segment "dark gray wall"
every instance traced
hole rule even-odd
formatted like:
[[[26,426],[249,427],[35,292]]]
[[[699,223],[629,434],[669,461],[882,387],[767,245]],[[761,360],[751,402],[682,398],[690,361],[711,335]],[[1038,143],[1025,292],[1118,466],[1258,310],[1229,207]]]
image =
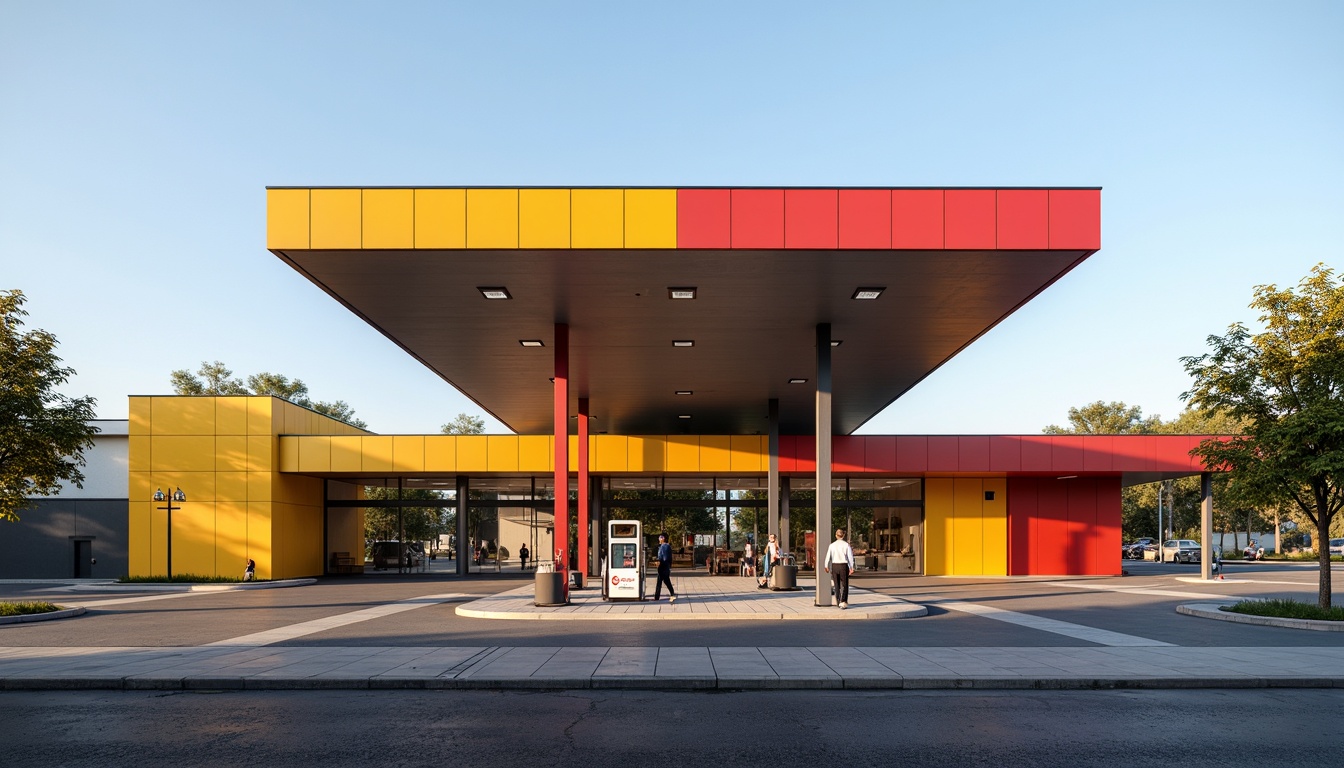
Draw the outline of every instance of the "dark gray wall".
[[[74,537],[91,539],[92,558],[98,560],[90,571],[93,578],[118,578],[128,573],[128,501],[124,499],[51,499],[39,499],[35,505],[19,512],[21,520],[16,523],[0,522],[0,579],[68,579],[74,576]]]

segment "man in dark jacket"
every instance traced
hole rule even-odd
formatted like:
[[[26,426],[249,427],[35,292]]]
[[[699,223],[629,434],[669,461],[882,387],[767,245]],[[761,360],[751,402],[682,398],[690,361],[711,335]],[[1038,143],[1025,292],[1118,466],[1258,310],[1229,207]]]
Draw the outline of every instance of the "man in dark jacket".
[[[668,543],[666,534],[659,534],[659,544],[656,555],[657,569],[657,577],[654,600],[659,601],[662,587],[665,582],[670,595],[670,602],[674,604],[677,598],[670,580],[670,571],[672,559],[671,547]]]

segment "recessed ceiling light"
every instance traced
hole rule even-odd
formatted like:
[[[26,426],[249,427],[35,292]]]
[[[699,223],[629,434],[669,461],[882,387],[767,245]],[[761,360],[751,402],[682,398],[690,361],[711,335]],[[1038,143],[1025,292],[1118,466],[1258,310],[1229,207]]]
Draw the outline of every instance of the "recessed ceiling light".
[[[886,288],[884,287],[859,287],[852,296],[852,299],[859,300],[874,300],[878,298]]]
[[[483,297],[489,300],[507,300],[513,298],[505,287],[478,287],[478,291],[480,291]]]
[[[690,419],[692,418],[690,414],[681,414],[677,417],[680,419]]]
[[[843,342],[842,340],[833,340],[829,343],[831,347],[836,347],[840,346]]]
[[[678,390],[674,392],[677,395],[684,395],[688,396],[693,394],[693,391],[689,390]]]
[[[789,379],[789,384],[802,384],[807,383],[808,379],[804,378],[793,378]]]
[[[524,347],[543,347],[544,343],[540,340],[532,339],[525,339],[519,341],[520,345]]]
[[[674,347],[694,347],[694,340],[674,340],[672,343]]]
[[[697,287],[668,287],[668,294],[670,299],[688,300],[692,300],[696,298],[697,291]]]
[[[1061,480],[1075,479],[1079,476],[1076,475],[1071,475],[1067,476],[1061,476],[1056,479]]]

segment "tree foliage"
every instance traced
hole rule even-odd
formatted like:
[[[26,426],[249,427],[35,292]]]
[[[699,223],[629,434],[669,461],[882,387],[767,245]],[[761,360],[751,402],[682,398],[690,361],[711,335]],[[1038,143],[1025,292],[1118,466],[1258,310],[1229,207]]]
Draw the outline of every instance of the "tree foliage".
[[[32,497],[56,494],[62,480],[82,488],[83,451],[92,447],[97,428],[89,423],[94,417],[95,400],[91,397],[72,398],[57,391],[75,372],[62,364],[55,352],[57,338],[42,329],[23,331],[25,297],[20,290],[0,291],[0,520],[17,521],[19,511],[32,505]]]
[[[268,395],[277,397],[361,429],[367,428],[366,422],[356,417],[355,412],[344,400],[329,402],[311,400],[307,385],[300,379],[289,379],[286,375],[264,372],[248,376],[246,382],[234,377],[232,371],[220,361],[208,362],[203,361],[195,374],[186,369],[175,370],[169,375],[175,394],[191,396],[246,395]]]
[[[1331,578],[1327,543],[1333,518],[1344,505],[1344,289],[1328,266],[1320,264],[1301,280],[1296,291],[1271,285],[1256,286],[1251,307],[1259,311],[1263,331],[1253,334],[1243,323],[1234,323],[1223,336],[1208,336],[1209,353],[1181,358],[1195,385],[1183,397],[1201,408],[1225,412],[1245,422],[1243,434],[1230,439],[1204,441],[1195,452],[1209,468],[1231,470],[1249,497],[1267,505],[1280,504],[1295,507],[1315,525],[1320,571],[1318,602],[1323,609],[1331,606]]]
[[[1130,406],[1123,402],[1105,402],[1099,400],[1080,407],[1070,407],[1068,413],[1069,427],[1050,425],[1042,431],[1046,434],[1148,434],[1158,431],[1161,421],[1159,416],[1143,417],[1141,406]]]
[[[453,420],[441,426],[441,433],[455,435],[470,435],[483,434],[485,427],[483,418],[465,413],[459,413]]]

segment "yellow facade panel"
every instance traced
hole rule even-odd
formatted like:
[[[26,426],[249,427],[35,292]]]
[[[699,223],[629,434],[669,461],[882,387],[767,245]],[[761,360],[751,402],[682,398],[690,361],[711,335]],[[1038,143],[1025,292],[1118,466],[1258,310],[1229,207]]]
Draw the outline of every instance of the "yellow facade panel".
[[[144,501],[151,500],[155,490],[152,473],[143,471],[129,471],[128,476],[128,496],[129,500]]]
[[[513,435],[491,435],[486,437],[487,447],[487,471],[494,472],[517,472],[519,465],[519,452],[518,437]]]
[[[215,440],[214,435],[194,436],[166,435],[151,437],[151,469],[156,472],[161,471],[213,471],[215,467]]]
[[[728,472],[731,466],[730,455],[730,435],[701,435],[699,438],[700,448],[699,463],[700,471],[709,472]]]
[[[239,435],[223,435],[215,437],[215,471],[244,471],[248,469],[247,445],[248,437]]]
[[[574,189],[571,193],[572,222],[571,231],[572,248],[603,248],[618,249],[624,247],[624,189]]]
[[[425,472],[441,472],[452,473],[457,471],[456,462],[456,437],[451,435],[427,435],[424,439],[424,452]]]
[[[577,435],[570,435],[568,438],[568,456],[567,460],[569,471],[573,472],[577,471],[578,461],[578,439]]]
[[[466,247],[466,189],[416,189],[414,193],[414,219],[415,247],[419,249],[462,249]]]
[[[270,397],[247,397],[248,421],[247,434],[252,435],[271,435],[276,433],[274,421],[274,405],[280,401]]]
[[[362,442],[363,438],[354,436],[337,436],[331,438],[330,444],[331,458],[330,462],[331,472],[349,472],[353,473],[363,471]]]
[[[149,510],[150,523],[149,528],[149,571],[151,575],[166,575],[167,571],[167,511],[158,509],[158,504],[151,503]]]
[[[547,435],[520,435],[519,439],[519,471],[537,473],[553,473],[554,469],[553,456],[553,436]]]
[[[300,466],[299,445],[299,441],[290,435],[285,438],[276,438],[279,448],[279,456],[278,471],[290,471],[289,468],[297,468]]]
[[[131,500],[128,506],[128,573],[133,576],[144,576],[151,575],[150,557],[151,541],[150,523],[152,503],[143,501]]]
[[[202,502],[213,502],[216,498],[216,483],[217,473],[210,471],[187,472],[183,471],[159,471],[150,474],[150,481],[154,486],[154,490],[162,489],[166,495],[178,488],[182,489],[188,500],[181,504],[189,513],[195,503]],[[174,503],[175,509],[180,505]],[[152,498],[152,492],[148,498]]]
[[[244,471],[234,472],[216,472],[216,488],[215,495],[216,501],[242,502],[247,500],[247,481],[248,473]]]
[[[389,436],[367,436],[361,438],[362,458],[362,471],[369,472],[390,472],[393,467],[393,438]]]
[[[456,437],[456,463],[458,472],[481,472],[486,471],[488,464],[488,452],[486,436],[482,435],[461,435]]]
[[[268,189],[267,194],[267,249],[309,249],[309,217],[310,189]]]
[[[215,519],[216,561],[220,574],[241,576],[247,559],[247,506],[246,502],[222,501],[216,504]]]
[[[306,505],[321,505],[324,481],[320,478],[301,475],[285,474],[275,474],[273,478],[273,502]]]
[[[216,576],[215,519],[215,505],[213,501],[190,503],[181,511],[174,511],[172,522],[173,568],[174,575],[185,574]]]
[[[128,470],[133,471],[150,471],[152,467],[152,439],[147,435],[134,435],[128,436]]]
[[[282,468],[287,465],[284,454],[284,447],[287,442],[296,442],[298,454],[298,471],[308,473],[323,473],[331,471],[331,447],[333,438],[325,436],[304,436],[296,438],[281,439],[282,451]]]
[[[627,472],[664,472],[667,462],[666,453],[667,443],[666,438],[659,436],[627,436]]]
[[[216,413],[215,435],[248,435],[248,417],[247,398],[239,396],[223,396],[214,398]]]
[[[129,417],[128,430],[130,435],[150,435],[151,428],[152,398],[148,397],[133,396],[129,398]]]
[[[676,189],[626,189],[624,193],[624,248],[666,249],[676,248],[677,220]]]
[[[151,433],[155,435],[214,435],[216,426],[214,397],[155,397],[151,399]]]
[[[270,502],[257,502],[249,501],[247,508],[247,557],[255,560],[257,567],[256,574],[259,579],[272,579],[272,506]]]
[[[570,189],[520,189],[519,194],[519,247],[531,249],[568,249],[570,245]]]
[[[400,435],[393,437],[393,470],[399,472],[425,472],[425,437],[416,435]]]
[[[364,189],[362,201],[362,247],[366,249],[414,249],[414,189]]]
[[[593,447],[590,459],[592,472],[627,472],[628,458],[627,437],[622,435],[596,435],[591,438]]]
[[[467,194],[467,248],[492,249],[516,249],[518,245],[518,189],[468,189]]]
[[[273,495],[273,489],[274,473],[268,472],[247,472],[247,501],[252,502],[271,502]]]
[[[733,435],[730,439],[730,470],[734,472],[760,472],[768,470],[768,459],[765,455],[768,449],[767,437],[758,435]]]
[[[276,470],[275,456],[277,449],[277,438],[267,435],[252,435],[247,438],[247,471],[271,472]]]
[[[311,217],[310,222],[310,247],[314,250],[361,249],[361,215],[362,189],[313,189],[310,196]]]
[[[665,465],[664,472],[701,472],[699,437],[694,435],[670,435],[665,438],[666,444]]]
[[[983,514],[981,505],[983,497],[982,481],[978,478],[955,478],[954,482],[954,507],[952,520],[953,558],[949,572],[953,575],[980,575],[984,574],[983,551]]]
[[[983,500],[983,551],[984,565],[983,574],[988,575],[1007,575],[1008,534],[1007,529],[1007,481],[1003,478],[984,478],[982,491],[994,493],[994,500]]]
[[[927,478],[925,482],[925,575],[950,575],[952,571],[954,541],[951,520],[953,515],[955,494],[954,481],[949,478]]]

